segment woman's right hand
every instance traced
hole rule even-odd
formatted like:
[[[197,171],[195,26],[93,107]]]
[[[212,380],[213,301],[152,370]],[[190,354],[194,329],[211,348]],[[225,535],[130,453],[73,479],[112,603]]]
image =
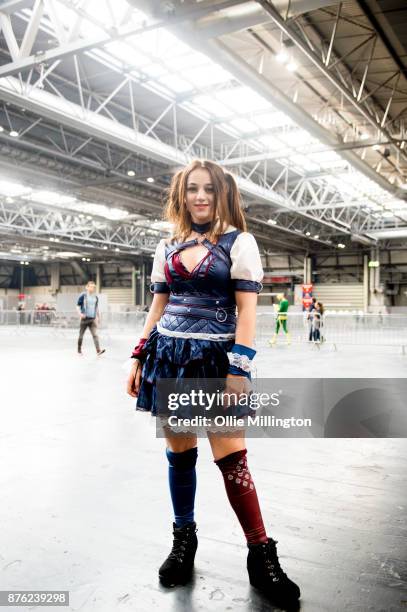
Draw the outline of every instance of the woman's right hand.
[[[130,396],[134,397],[138,397],[140,387],[142,368],[142,364],[138,359],[134,359],[134,363],[131,368],[129,376],[127,382],[127,392]]]

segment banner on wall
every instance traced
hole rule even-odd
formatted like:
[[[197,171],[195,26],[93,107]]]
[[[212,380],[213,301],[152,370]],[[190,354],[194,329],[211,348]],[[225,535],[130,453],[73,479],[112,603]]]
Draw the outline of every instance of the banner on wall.
[[[312,284],[303,284],[302,287],[302,299],[303,311],[308,309],[310,306],[312,302],[312,298],[313,286]]]

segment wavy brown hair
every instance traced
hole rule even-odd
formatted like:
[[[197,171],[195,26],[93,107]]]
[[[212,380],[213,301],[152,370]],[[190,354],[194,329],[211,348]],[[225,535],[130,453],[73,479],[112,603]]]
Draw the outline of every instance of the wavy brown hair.
[[[246,222],[242,208],[240,194],[235,179],[229,172],[225,172],[221,166],[209,160],[195,160],[173,176],[168,192],[166,206],[164,212],[164,218],[174,224],[172,239],[183,241],[187,238],[191,231],[191,216],[186,206],[186,191],[188,178],[191,172],[198,168],[204,168],[210,173],[214,191],[214,215],[208,237],[212,241],[216,241],[229,225],[233,226],[243,231],[247,230]]]

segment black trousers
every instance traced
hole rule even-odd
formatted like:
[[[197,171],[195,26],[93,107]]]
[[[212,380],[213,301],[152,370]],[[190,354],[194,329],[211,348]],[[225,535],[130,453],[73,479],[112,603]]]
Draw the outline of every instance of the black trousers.
[[[85,332],[88,327],[92,335],[96,350],[99,351],[100,349],[99,338],[97,332],[97,326],[95,318],[85,318],[80,320],[80,328],[78,342],[78,351],[80,351],[82,346],[83,338]]]

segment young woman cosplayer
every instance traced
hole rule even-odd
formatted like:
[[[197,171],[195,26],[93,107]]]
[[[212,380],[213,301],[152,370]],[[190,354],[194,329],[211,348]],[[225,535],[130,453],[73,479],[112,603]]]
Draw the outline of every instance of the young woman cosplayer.
[[[263,273],[258,247],[253,235],[247,232],[238,189],[232,176],[215,163],[208,161],[194,161],[173,177],[166,209],[166,219],[173,223],[173,237],[158,244],[155,254],[151,278],[154,297],[140,340],[132,355],[134,361],[127,384],[127,393],[137,398],[137,409],[157,414],[156,380],[162,378],[226,378],[226,388],[243,393],[256,351],[253,347],[255,332],[257,294],[260,290]],[[267,536],[252,476],[249,471],[243,430],[239,430],[233,437],[207,432],[215,462],[221,472],[229,501],[242,527],[248,546],[247,566],[250,582],[277,603],[295,602],[300,596],[300,590],[281,569],[276,550],[276,542]],[[184,584],[190,580],[197,548],[196,524],[194,520],[194,502],[196,486],[197,437],[193,434],[181,437],[166,429],[166,434],[169,485],[175,518],[173,526],[173,548],[159,570],[160,582],[166,586]]]

